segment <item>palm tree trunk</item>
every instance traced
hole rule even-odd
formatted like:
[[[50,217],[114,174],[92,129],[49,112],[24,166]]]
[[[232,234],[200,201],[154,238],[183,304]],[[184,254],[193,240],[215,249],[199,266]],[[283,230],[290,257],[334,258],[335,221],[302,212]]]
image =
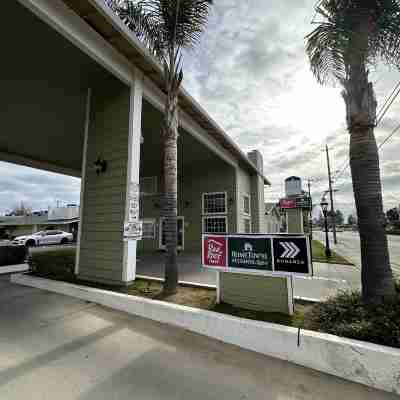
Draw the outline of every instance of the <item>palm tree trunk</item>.
[[[380,303],[385,299],[395,295],[395,287],[389,259],[388,245],[384,225],[384,219],[381,182],[378,150],[374,134],[374,128],[377,105],[372,84],[368,80],[368,71],[362,66],[354,69],[345,85],[345,90],[343,94],[346,103],[348,128],[351,136],[350,141],[350,162],[355,200],[358,218],[362,261],[362,292],[363,300],[368,303]]]
[[[164,190],[163,213],[165,220],[166,248],[165,280],[164,289],[164,293],[169,294],[176,293],[178,284],[177,247],[177,148],[178,126],[177,91],[172,88],[168,91],[165,109],[165,128],[163,136],[164,142]]]

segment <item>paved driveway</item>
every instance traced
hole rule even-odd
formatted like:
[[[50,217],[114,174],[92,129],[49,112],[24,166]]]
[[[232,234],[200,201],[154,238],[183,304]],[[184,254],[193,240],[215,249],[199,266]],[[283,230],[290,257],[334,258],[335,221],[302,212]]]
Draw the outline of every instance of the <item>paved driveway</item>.
[[[399,399],[393,395],[377,391],[308,369],[250,352],[172,327],[122,313],[69,297],[11,284],[3,276],[0,280],[0,399],[15,400],[71,400],[122,400],[126,399],[171,400],[219,400],[223,399],[236,400],[253,399],[274,400],[343,399],[361,400]]]
[[[338,245],[334,245],[333,240],[333,233],[329,233],[331,247],[340,254],[354,262],[360,269],[361,265],[360,237],[358,232],[337,232]],[[396,276],[400,277],[400,236],[388,235],[387,238],[391,264],[393,272]],[[325,243],[325,234],[320,231],[314,232],[314,237],[324,243]]]

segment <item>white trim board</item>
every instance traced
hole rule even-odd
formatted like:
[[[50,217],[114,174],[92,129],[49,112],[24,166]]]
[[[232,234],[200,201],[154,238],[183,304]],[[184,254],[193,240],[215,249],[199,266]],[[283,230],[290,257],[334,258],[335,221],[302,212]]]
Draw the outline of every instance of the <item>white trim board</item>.
[[[250,320],[199,309],[83,286],[19,274],[11,276],[11,281],[14,283],[71,296],[145,318],[172,325],[262,354],[280,359],[351,381],[396,394],[400,394],[400,381],[398,377],[400,362],[400,349],[393,348],[360,341],[342,338],[337,336],[299,329],[271,323]]]
[[[7,152],[7,151],[0,151],[0,161],[2,161],[10,163],[24,166],[36,169],[44,170],[56,173],[81,178],[81,171],[66,167],[64,167],[45,161],[37,160],[21,155]]]

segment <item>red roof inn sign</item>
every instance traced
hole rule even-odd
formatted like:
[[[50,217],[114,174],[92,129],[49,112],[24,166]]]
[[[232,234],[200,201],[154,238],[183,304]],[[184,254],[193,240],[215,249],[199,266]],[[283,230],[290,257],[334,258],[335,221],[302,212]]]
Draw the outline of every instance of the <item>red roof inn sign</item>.
[[[202,258],[203,267],[210,268],[223,272],[246,273],[254,273],[262,275],[312,275],[309,238],[304,235],[289,235],[285,234],[279,235],[215,235],[209,234],[203,235]]]

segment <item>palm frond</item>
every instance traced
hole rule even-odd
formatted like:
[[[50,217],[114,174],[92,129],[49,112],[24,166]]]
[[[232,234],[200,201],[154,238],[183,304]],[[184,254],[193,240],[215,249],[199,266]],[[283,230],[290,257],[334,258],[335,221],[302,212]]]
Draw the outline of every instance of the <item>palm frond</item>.
[[[212,0],[142,0],[138,1],[128,0],[119,1],[116,12],[122,19],[125,23],[152,52],[160,59],[167,59],[171,57],[169,53],[171,48],[179,49],[186,48],[190,48],[198,42],[206,24]]]
[[[382,59],[391,65],[400,66],[400,0],[321,0],[316,7],[316,14],[323,19],[318,25],[307,37],[306,51],[310,61],[312,71],[320,83],[328,83],[337,79],[341,81],[348,76],[352,63],[356,59],[366,65],[376,63],[377,59]]]

